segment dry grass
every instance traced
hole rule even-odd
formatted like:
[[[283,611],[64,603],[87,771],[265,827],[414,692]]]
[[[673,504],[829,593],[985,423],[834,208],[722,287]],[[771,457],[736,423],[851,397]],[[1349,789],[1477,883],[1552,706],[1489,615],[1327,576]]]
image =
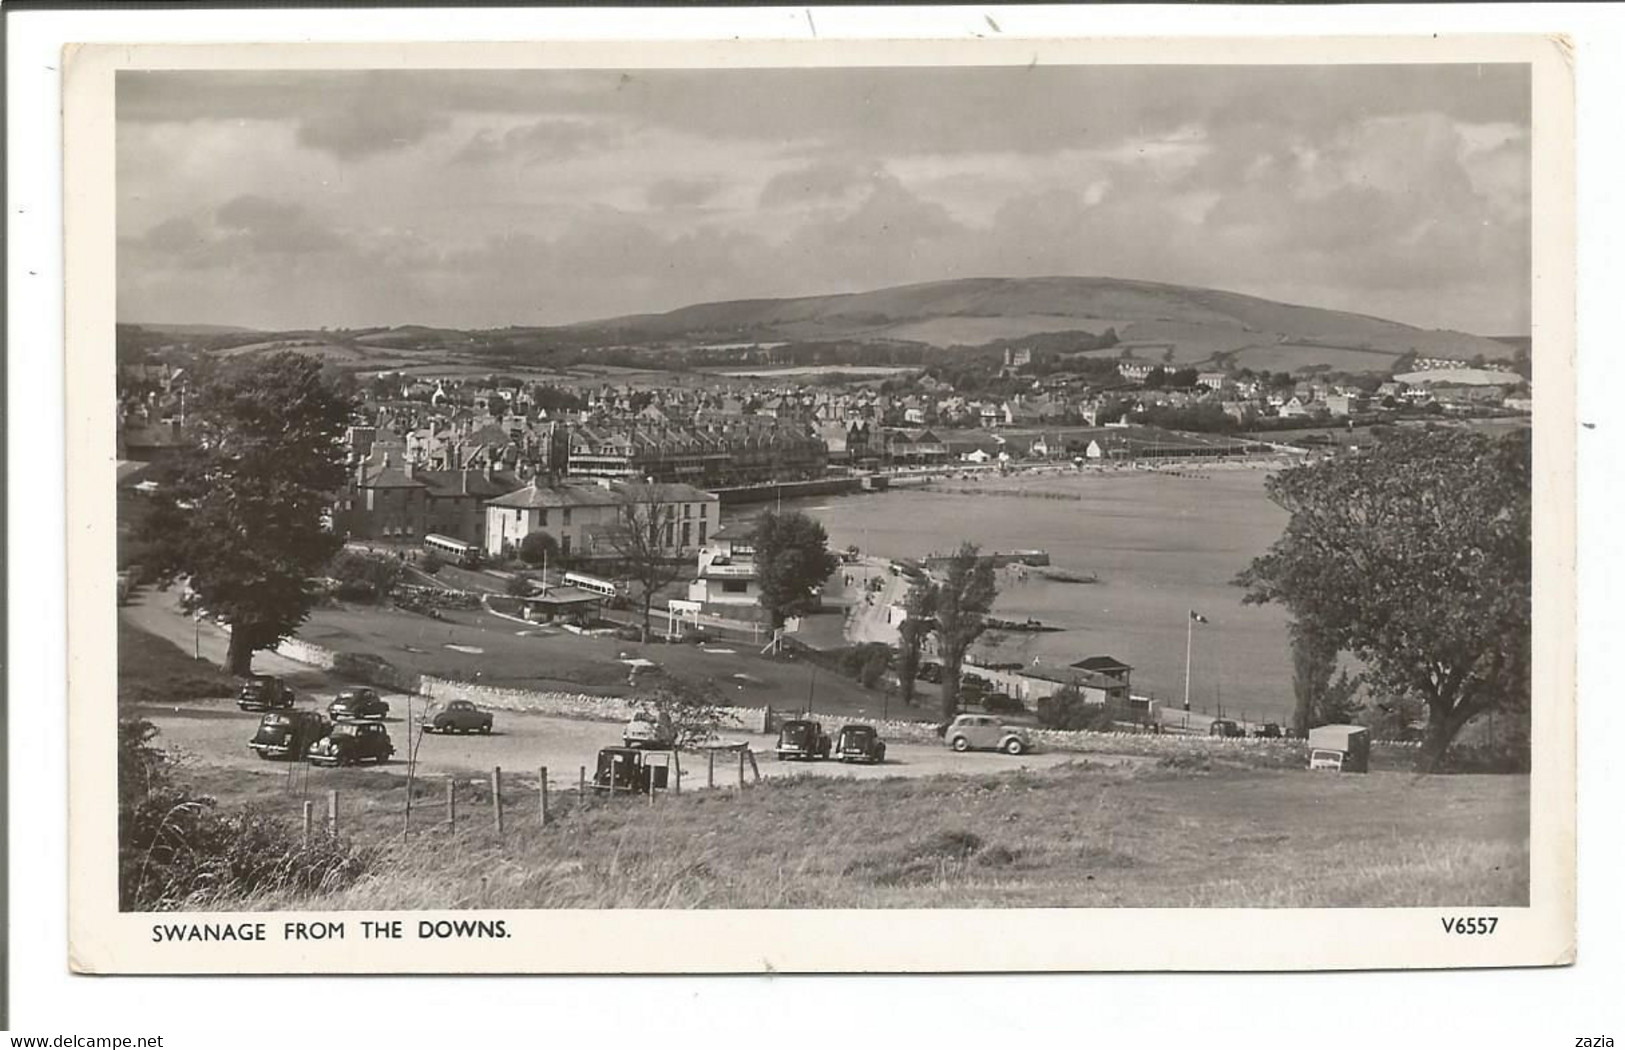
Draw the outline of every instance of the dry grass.
[[[1528,779],[1521,777],[1312,776],[1306,772],[1101,767],[1084,762],[1041,773],[862,781],[815,778],[774,779],[739,791],[700,791],[658,800],[601,800],[577,809],[572,792],[554,796],[557,819],[544,830],[536,825],[534,785],[505,783],[507,833],[497,841],[483,784],[461,788],[460,827],[450,832],[441,822],[440,783],[422,791],[411,839],[401,838],[404,788],[398,778],[359,773],[344,798],[347,827],[381,851],[370,872],[344,891],[317,897],[289,895],[209,902],[217,907],[360,909],[502,908],[1294,907],[1323,906],[1522,905],[1528,899]],[[279,788],[255,788],[259,800]]]

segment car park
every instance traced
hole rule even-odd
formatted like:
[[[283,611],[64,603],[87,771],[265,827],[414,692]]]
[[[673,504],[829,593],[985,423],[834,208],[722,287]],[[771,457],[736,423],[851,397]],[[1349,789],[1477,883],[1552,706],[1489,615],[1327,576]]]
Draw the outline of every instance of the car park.
[[[803,719],[792,719],[783,723],[774,752],[780,760],[795,759],[815,760],[828,758],[831,752],[832,742],[819,722]]]
[[[1237,738],[1246,736],[1246,730],[1236,722],[1230,719],[1216,719],[1210,724],[1209,735],[1214,737]]]
[[[307,759],[313,764],[324,766],[346,766],[371,761],[381,764],[387,761],[395,752],[386,728],[377,722],[335,724],[328,734],[311,747]]]
[[[261,711],[293,708],[295,701],[294,691],[279,676],[264,674],[251,675],[240,688],[237,701],[239,708],[245,711]]]
[[[382,720],[389,714],[389,705],[374,689],[363,687],[352,687],[341,690],[329,706],[328,711],[334,723],[366,720]]]
[[[332,727],[318,711],[303,710],[269,712],[265,714],[248,746],[263,759],[287,758],[296,760],[304,758],[309,748],[328,733]]]
[[[833,754],[840,762],[859,762],[875,764],[884,763],[886,746],[875,727],[859,724],[843,726],[833,742]]]
[[[982,750],[999,750],[1019,756],[1031,748],[1030,739],[1026,728],[1006,724],[1000,719],[990,715],[961,714],[945,728],[943,735],[946,744],[955,751]]]
[[[464,700],[455,700],[449,702],[432,716],[424,726],[425,731],[442,734],[476,732],[488,735],[492,730],[494,718],[491,712],[479,708],[471,702]]]
[[[678,737],[668,715],[640,709],[623,727],[623,745],[628,748],[666,749],[675,746]]]

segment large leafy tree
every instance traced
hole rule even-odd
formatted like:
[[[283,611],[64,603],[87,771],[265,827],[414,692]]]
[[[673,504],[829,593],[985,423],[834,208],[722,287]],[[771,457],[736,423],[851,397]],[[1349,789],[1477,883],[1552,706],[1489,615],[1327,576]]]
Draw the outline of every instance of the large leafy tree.
[[[1529,432],[1524,429],[1497,439],[1458,429],[1431,430],[1397,430],[1373,449],[1283,471],[1270,479],[1266,491],[1291,515],[1282,537],[1238,577],[1249,603],[1277,602],[1290,609],[1297,623],[1326,646],[1358,656],[1372,691],[1425,703],[1428,724],[1419,766],[1433,770],[1461,728],[1481,713],[1527,705],[1530,689],[1531,621],[1531,489]]]
[[[828,548],[828,537],[822,524],[804,513],[765,511],[757,518],[750,535],[760,592],[759,604],[769,613],[774,630],[782,627],[786,619],[816,607],[818,593],[824,582],[839,566],[838,558]]]
[[[276,645],[304,621],[317,596],[309,582],[342,546],[323,521],[344,480],[342,437],[355,403],[324,380],[319,360],[286,351],[219,370],[198,392],[190,412],[195,442],[182,452],[170,484],[163,486],[142,531],[159,578],[164,585],[186,576],[201,605],[224,617],[232,631],[225,669],[236,674],[249,673],[253,652]]]
[[[898,672],[902,699],[905,704],[914,705],[916,678],[920,667],[923,644],[935,626],[936,586],[925,576],[913,581],[905,598],[905,617],[899,628]]]
[[[960,674],[965,654],[986,629],[986,618],[998,593],[992,560],[981,556],[977,545],[965,541],[948,562],[943,579],[935,584],[934,627],[943,669],[941,700],[943,721],[950,721],[957,715]]]

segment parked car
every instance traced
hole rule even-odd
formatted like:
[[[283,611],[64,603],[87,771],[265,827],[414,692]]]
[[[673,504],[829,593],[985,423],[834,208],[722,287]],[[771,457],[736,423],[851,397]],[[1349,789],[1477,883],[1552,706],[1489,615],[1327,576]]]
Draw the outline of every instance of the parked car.
[[[628,721],[623,729],[623,745],[628,748],[668,749],[676,745],[677,733],[668,716],[641,709]]]
[[[1235,721],[1228,719],[1216,719],[1210,724],[1209,735],[1215,737],[1237,738],[1246,736],[1245,729]]]
[[[653,790],[665,789],[669,784],[670,769],[664,762],[665,757],[645,748],[612,747],[599,750],[594,774],[591,783],[595,790],[615,793],[648,794]]]
[[[373,722],[359,723],[342,723],[334,725],[329,733],[310,748],[307,759],[313,764],[327,766],[353,765],[369,760],[381,764],[394,754],[394,749],[387,731],[383,725]]]
[[[811,760],[825,759],[830,756],[832,743],[819,722],[802,719],[793,719],[783,723],[775,749],[777,757],[782,760],[796,758]]]
[[[1309,761],[1309,770],[1314,771],[1331,771],[1342,772],[1344,764],[1344,753],[1340,751],[1324,749],[1315,749],[1310,752]]]
[[[304,758],[309,748],[331,730],[331,724],[318,711],[294,710],[270,712],[264,715],[248,746],[263,759],[288,758],[297,760]]]
[[[1006,724],[1001,720],[990,715],[962,714],[947,726],[943,734],[946,744],[954,750],[961,752],[974,749],[991,749],[1004,751],[1013,755],[1019,755],[1030,749],[1030,739],[1025,728]]]
[[[925,662],[920,665],[917,672],[917,678],[930,684],[938,684],[942,681],[943,669],[941,663]]]
[[[381,720],[389,714],[389,705],[371,688],[355,687],[342,689],[327,710],[334,722],[344,722],[364,720]]]
[[[1255,728],[1253,735],[1257,738],[1270,739],[1281,739],[1283,735],[1282,727],[1277,723],[1271,722],[1267,722]]]
[[[424,727],[425,731],[443,734],[477,732],[489,735],[493,727],[493,715],[468,701],[455,700],[446,704],[441,710],[437,711]]]
[[[245,711],[259,711],[279,709],[292,709],[295,701],[294,691],[276,675],[257,674],[252,676],[241,686],[238,696],[238,706]]]
[[[861,762],[879,764],[884,762],[886,746],[875,727],[860,724],[846,725],[838,732],[833,745],[833,755],[842,762]]]

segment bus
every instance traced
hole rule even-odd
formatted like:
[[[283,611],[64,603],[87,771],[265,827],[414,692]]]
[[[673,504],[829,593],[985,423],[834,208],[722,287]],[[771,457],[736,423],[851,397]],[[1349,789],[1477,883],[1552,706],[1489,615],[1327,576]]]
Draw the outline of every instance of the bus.
[[[480,562],[481,550],[475,545],[437,534],[427,534],[422,542],[425,550],[434,553],[443,558],[462,566],[475,566]]]
[[[618,597],[620,593],[620,587],[614,582],[597,577],[568,571],[563,577],[563,584],[572,586],[610,598]]]

